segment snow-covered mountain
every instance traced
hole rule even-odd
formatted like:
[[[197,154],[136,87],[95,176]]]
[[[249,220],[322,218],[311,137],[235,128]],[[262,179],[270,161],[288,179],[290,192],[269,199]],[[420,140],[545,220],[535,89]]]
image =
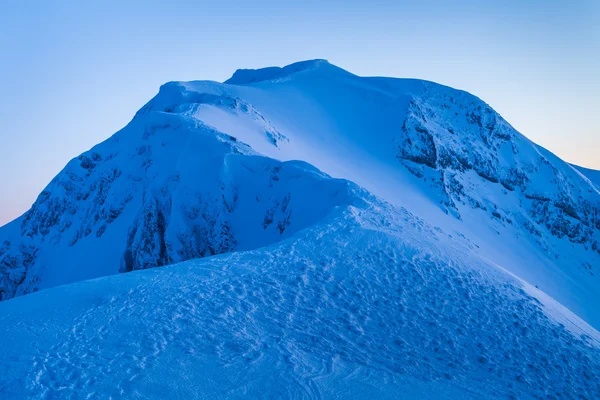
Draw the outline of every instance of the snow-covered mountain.
[[[0,230],[0,290],[3,299],[60,284],[138,268],[145,268],[232,250],[254,248],[278,240],[278,224],[285,219],[286,196],[295,198],[291,208],[304,207],[310,218],[301,217],[282,236],[310,225],[340,200],[329,199],[342,183],[326,180],[331,188],[308,192],[298,185],[279,179],[276,170],[293,168],[267,159],[234,156],[238,154],[258,154],[283,161],[302,159],[334,177],[347,179],[445,229],[470,238],[494,262],[538,286],[596,326],[600,326],[600,311],[588,305],[598,300],[600,253],[600,194],[597,186],[578,170],[522,136],[484,102],[467,93],[425,81],[355,76],[320,59],[283,67],[238,71],[226,82],[172,82],[162,86],[157,96],[141,109],[128,126],[103,143],[73,160],[48,186],[24,216]],[[282,219],[262,229],[268,213]],[[323,196],[325,205],[316,199],[309,204],[301,196]],[[313,186],[317,171],[300,179]],[[81,257],[92,255],[94,263],[81,267]],[[250,201],[266,189],[270,189],[255,204]]]
[[[0,324],[8,338],[23,334],[19,311],[62,332],[30,352],[16,346],[0,369],[1,373],[17,362],[24,367],[10,372],[0,389],[52,397],[58,393],[55,370],[76,378],[62,382],[68,389],[110,394],[116,378],[125,396],[143,398],[135,387],[166,391],[183,384],[172,397],[187,397],[191,386],[203,390],[218,381],[229,398],[258,393],[267,387],[257,383],[269,375],[269,389],[286,397],[356,397],[408,395],[409,387],[432,398],[491,398],[598,397],[599,335],[600,319],[600,185],[597,172],[570,165],[520,134],[488,105],[471,94],[429,82],[407,79],[358,77],[320,59],[280,67],[238,71],[226,82],[167,82],[123,130],[70,162],[42,193],[27,214],[0,229],[0,298],[4,300],[71,282],[196,259],[164,269],[132,273],[49,290],[0,304]],[[218,362],[214,374],[190,383],[160,384],[161,365],[198,351],[181,370],[205,369],[207,363]],[[107,347],[118,371],[90,384],[77,360],[94,348]],[[93,353],[86,365],[103,372],[105,354]],[[137,332],[127,350],[115,345],[128,330]],[[36,310],[41,302],[66,314],[41,315]],[[66,306],[87,295],[91,301]],[[276,388],[277,376],[289,383]],[[281,376],[270,374],[277,365]],[[30,334],[45,336],[43,329]]]

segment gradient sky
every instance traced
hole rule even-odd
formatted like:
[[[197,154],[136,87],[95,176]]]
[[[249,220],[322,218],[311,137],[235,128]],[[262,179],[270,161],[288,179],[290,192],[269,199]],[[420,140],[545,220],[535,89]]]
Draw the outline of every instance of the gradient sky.
[[[35,1],[21,0],[0,4],[0,226],[27,210],[52,177],[71,159],[122,128],[165,81],[177,80],[226,80],[235,69],[282,65],[305,59],[323,58],[355,74],[423,78],[469,91],[485,100],[525,135],[570,162],[600,170],[600,130],[597,120],[600,113],[600,0],[408,1],[268,1],[153,1],[71,0]]]

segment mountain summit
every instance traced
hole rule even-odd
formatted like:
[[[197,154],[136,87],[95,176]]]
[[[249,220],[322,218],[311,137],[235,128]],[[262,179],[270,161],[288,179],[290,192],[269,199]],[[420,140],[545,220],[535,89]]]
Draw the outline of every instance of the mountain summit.
[[[256,69],[239,69],[234,73],[232,77],[224,82],[226,84],[250,84],[258,82],[284,78],[296,73],[326,68],[342,70],[330,64],[327,60],[321,59],[315,59],[294,63],[284,67],[271,67]]]
[[[50,371],[63,372],[66,390],[136,397],[131,381],[150,391],[186,398],[217,383],[224,397],[241,397],[269,390],[276,397],[396,397],[398,393],[447,398],[509,398],[523,392],[531,398],[600,397],[600,336],[594,328],[600,327],[600,192],[595,172],[570,165],[523,136],[482,100],[466,92],[421,80],[356,76],[323,60],[310,60],[283,67],[236,71],[225,83],[203,81],[166,83],[123,130],[71,161],[42,192],[28,213],[0,229],[0,300],[23,296],[0,304],[0,320],[12,338],[21,335],[17,309],[39,322],[49,317],[37,310],[40,303],[66,312],[55,321],[61,333],[41,345],[46,357],[18,346],[1,350],[32,368],[14,369],[0,362],[0,385],[13,393],[59,393]],[[105,359],[113,360],[116,369],[97,382],[87,379],[82,370],[106,370]],[[203,371],[189,387],[178,381],[190,371]],[[173,382],[163,384],[163,365],[171,365]],[[110,275],[116,276],[50,289],[55,286]],[[128,343],[120,343],[123,332],[135,332]],[[106,346],[108,359],[90,350]],[[189,260],[181,265],[134,272]],[[29,337],[52,335],[43,328]]]

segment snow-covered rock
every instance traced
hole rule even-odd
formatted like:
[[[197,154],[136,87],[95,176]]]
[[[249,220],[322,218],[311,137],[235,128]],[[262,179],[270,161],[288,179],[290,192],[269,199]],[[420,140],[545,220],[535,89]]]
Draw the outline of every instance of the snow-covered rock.
[[[126,271],[154,267],[236,250],[261,247],[282,239],[322,218],[336,205],[352,203],[355,186],[346,181],[333,179],[307,164],[299,161],[282,162],[256,155],[250,148],[233,137],[219,133],[197,121],[184,116],[146,110],[139,113],[129,125],[111,138],[71,161],[43,192],[26,214],[3,229],[0,253],[0,297],[4,299],[54,285]],[[234,103],[224,103],[227,108]]]

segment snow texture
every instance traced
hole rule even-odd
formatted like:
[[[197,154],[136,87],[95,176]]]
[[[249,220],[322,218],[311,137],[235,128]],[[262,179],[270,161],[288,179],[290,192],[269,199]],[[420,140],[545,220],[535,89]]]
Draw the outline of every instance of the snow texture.
[[[16,398],[27,395],[33,398],[344,398],[459,398],[463,399],[598,398],[600,394],[600,335],[584,322],[538,291],[476,256],[466,240],[456,240],[409,214],[367,197],[357,206],[341,206],[319,223],[276,245],[248,252],[237,252],[171,266],[94,280],[47,290],[3,303],[0,312],[2,359],[0,363],[0,391]]]

